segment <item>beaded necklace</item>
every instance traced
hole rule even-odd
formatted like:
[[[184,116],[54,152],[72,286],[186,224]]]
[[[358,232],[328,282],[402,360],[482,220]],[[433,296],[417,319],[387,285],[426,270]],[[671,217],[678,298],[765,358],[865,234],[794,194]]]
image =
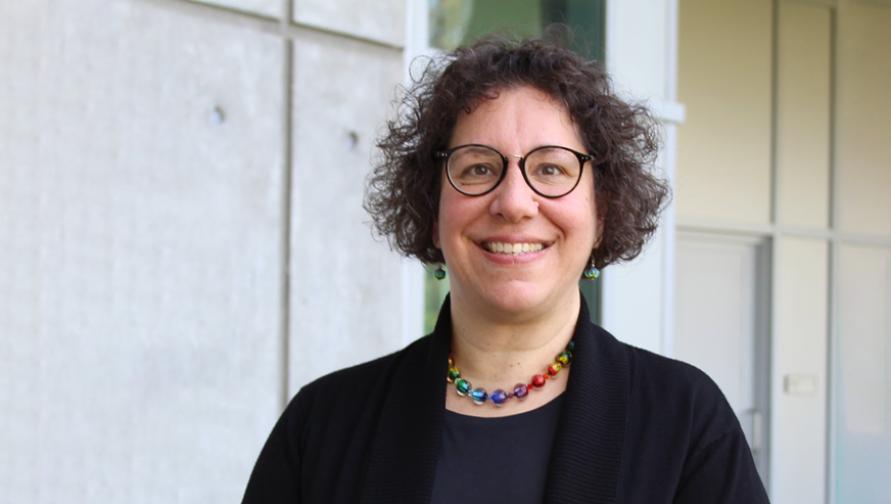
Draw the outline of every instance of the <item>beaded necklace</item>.
[[[462,397],[469,397],[475,405],[482,405],[489,399],[496,407],[500,407],[513,397],[520,400],[526,397],[529,391],[543,387],[549,379],[556,377],[560,370],[569,366],[572,360],[572,352],[574,348],[574,342],[570,341],[564,350],[557,355],[552,363],[547,366],[545,373],[533,375],[529,383],[518,383],[509,392],[498,388],[489,395],[485,389],[480,387],[473,388],[470,382],[462,377],[451,356],[448,359],[447,383],[454,383],[457,394]]]

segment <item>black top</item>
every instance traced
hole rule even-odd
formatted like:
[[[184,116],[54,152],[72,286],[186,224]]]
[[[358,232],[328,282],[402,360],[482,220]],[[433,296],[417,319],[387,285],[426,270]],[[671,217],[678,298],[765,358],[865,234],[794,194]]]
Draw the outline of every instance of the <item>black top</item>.
[[[562,395],[542,406],[527,412],[503,417],[489,418],[469,416],[449,411],[445,412],[440,451],[437,461],[431,504],[488,504],[498,502],[508,502],[514,504],[540,504],[544,497],[547,467],[560,409]]]
[[[768,501],[737,419],[716,385],[697,368],[620,342],[603,329],[591,324],[583,301],[573,337],[575,343],[572,368],[563,397],[547,469],[544,503],[601,503],[756,504]],[[244,503],[427,503],[431,501],[444,420],[447,362],[452,330],[449,303],[446,299],[434,332],[396,353],[325,376],[303,387],[282,414],[261,452],[245,491]]]

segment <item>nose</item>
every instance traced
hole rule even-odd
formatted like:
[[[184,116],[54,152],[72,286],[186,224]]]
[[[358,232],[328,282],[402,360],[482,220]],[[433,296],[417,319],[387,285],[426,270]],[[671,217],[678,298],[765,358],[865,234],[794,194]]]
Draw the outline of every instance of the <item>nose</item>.
[[[493,198],[490,204],[490,214],[501,217],[510,223],[517,223],[534,216],[538,213],[539,204],[536,194],[526,182],[516,160],[511,160],[504,178],[493,193]]]

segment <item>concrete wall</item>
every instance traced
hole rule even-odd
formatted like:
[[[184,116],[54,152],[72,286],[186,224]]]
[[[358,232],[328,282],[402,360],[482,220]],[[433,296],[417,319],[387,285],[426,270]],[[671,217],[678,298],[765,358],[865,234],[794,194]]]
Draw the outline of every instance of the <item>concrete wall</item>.
[[[395,85],[402,81],[403,2],[353,3],[230,0],[198,3],[173,0],[35,0],[0,4],[0,334],[0,502],[238,502],[258,451],[285,402],[305,382],[329,371],[397,349],[413,328],[402,325],[403,261],[372,237],[359,203],[375,135],[389,112]]]

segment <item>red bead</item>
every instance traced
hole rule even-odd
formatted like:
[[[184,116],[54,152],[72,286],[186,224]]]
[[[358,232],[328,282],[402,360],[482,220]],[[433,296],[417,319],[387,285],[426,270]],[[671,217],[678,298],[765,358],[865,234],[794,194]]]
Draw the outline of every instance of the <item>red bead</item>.
[[[550,365],[549,365],[547,369],[547,373],[551,376],[556,376],[562,368],[562,366],[558,363],[554,363]]]
[[[544,386],[546,382],[546,376],[544,375],[534,375],[532,378],[532,383],[530,384],[537,388],[540,388]]]

